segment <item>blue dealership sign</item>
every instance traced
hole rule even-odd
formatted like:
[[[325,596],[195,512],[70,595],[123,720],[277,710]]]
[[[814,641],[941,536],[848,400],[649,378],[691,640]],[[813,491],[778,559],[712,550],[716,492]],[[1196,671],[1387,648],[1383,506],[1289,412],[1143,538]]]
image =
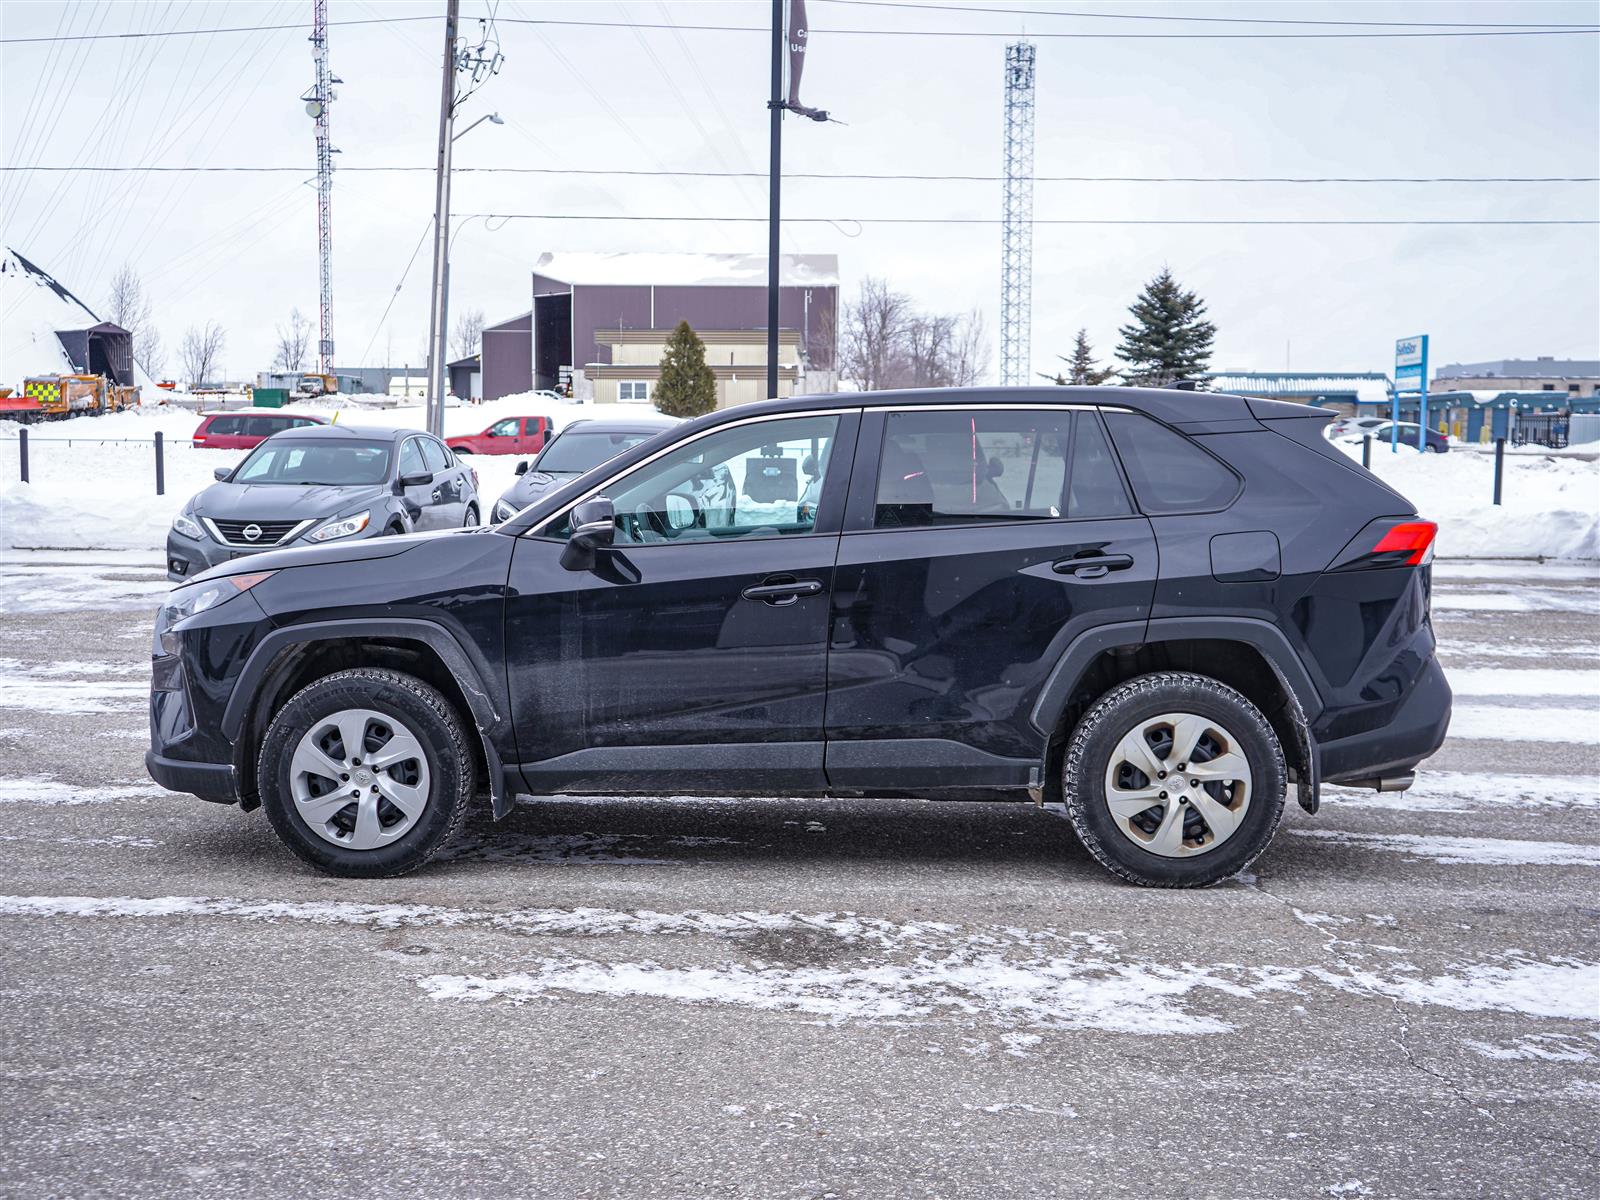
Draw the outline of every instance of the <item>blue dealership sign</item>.
[[[1425,334],[1398,339],[1395,348],[1394,394],[1392,400],[1391,449],[1398,449],[1399,397],[1402,392],[1419,394],[1418,449],[1425,449],[1427,422],[1427,377],[1429,337]]]

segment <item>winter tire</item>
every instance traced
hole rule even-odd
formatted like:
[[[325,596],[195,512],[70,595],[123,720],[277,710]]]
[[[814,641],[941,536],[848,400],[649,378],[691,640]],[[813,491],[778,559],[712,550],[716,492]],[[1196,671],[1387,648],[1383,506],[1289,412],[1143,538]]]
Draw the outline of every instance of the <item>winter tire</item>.
[[[471,528],[479,526],[480,522],[479,510],[475,504],[468,504],[465,514],[463,525],[464,528]]]
[[[1208,886],[1248,867],[1269,843],[1281,816],[1287,782],[1282,746],[1267,720],[1245,696],[1209,677],[1189,673],[1163,672],[1136,677],[1112,689],[1091,707],[1073,731],[1067,749],[1063,783],[1068,815],[1083,845],[1107,870],[1143,886],[1180,888]]]
[[[387,669],[345,669],[313,683],[296,694],[273,716],[257,764],[257,782],[263,805],[277,834],[298,857],[328,874],[365,878],[398,876],[423,866],[453,837],[463,821],[476,784],[474,759],[460,715],[438,690],[415,677]]]

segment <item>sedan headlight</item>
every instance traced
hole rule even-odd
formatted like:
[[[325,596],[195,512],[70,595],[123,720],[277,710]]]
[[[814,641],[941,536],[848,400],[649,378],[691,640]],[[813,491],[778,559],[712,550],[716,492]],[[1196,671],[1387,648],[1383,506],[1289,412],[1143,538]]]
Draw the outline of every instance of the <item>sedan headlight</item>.
[[[519,510],[503,499],[496,503],[492,515],[493,521],[497,523],[510,519]]]
[[[370,511],[364,511],[359,513],[327,522],[307,536],[308,542],[319,543],[354,535],[365,529],[370,521]]]
[[[158,612],[155,627],[155,655],[177,655],[179,647],[176,638],[172,636],[175,627],[185,620],[217,606],[274,576],[275,570],[230,575],[185,585],[174,589]]]
[[[186,513],[180,512],[173,520],[172,529],[186,537],[196,540],[204,540],[205,535],[199,524]]]

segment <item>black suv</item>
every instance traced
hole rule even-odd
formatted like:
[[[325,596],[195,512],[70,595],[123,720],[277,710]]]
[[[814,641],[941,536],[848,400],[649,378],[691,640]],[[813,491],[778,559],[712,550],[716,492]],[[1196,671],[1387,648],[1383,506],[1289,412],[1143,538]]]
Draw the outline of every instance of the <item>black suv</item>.
[[[658,435],[560,487],[493,530],[341,542],[229,563],[174,591],[156,620],[148,771],[162,786],[266,812],[290,849],[321,870],[352,876],[396,875],[429,861],[456,829],[481,788],[499,817],[520,793],[661,793],[1022,799],[1063,804],[1088,851],[1116,874],[1141,884],[1195,887],[1238,873],[1268,844],[1292,781],[1300,805],[1315,813],[1323,781],[1396,790],[1443,741],[1451,707],[1428,613],[1434,524],[1320,436],[1330,413],[1285,403],[1183,391],[1045,387],[840,395],[765,402],[714,413]],[[705,512],[699,482],[722,467],[738,485],[737,504]]]

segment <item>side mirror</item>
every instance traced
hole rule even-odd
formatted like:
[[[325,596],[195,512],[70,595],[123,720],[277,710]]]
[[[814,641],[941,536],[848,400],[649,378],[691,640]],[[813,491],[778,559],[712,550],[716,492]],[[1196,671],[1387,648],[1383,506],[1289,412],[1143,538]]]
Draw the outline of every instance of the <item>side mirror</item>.
[[[227,467],[216,467],[213,473],[215,481],[227,481],[233,472],[233,468]]]
[[[418,474],[400,476],[397,480],[395,486],[397,495],[409,488],[430,485],[434,480],[434,474],[426,472]]]
[[[529,469],[529,464],[527,460],[521,460],[516,465],[514,471],[514,475],[521,476],[527,473]]]
[[[615,516],[612,501],[605,496],[597,496],[581,502],[574,507],[571,515],[572,531],[560,559],[562,566],[569,570],[591,570],[595,563],[595,552],[598,547],[613,545],[615,533]]]

